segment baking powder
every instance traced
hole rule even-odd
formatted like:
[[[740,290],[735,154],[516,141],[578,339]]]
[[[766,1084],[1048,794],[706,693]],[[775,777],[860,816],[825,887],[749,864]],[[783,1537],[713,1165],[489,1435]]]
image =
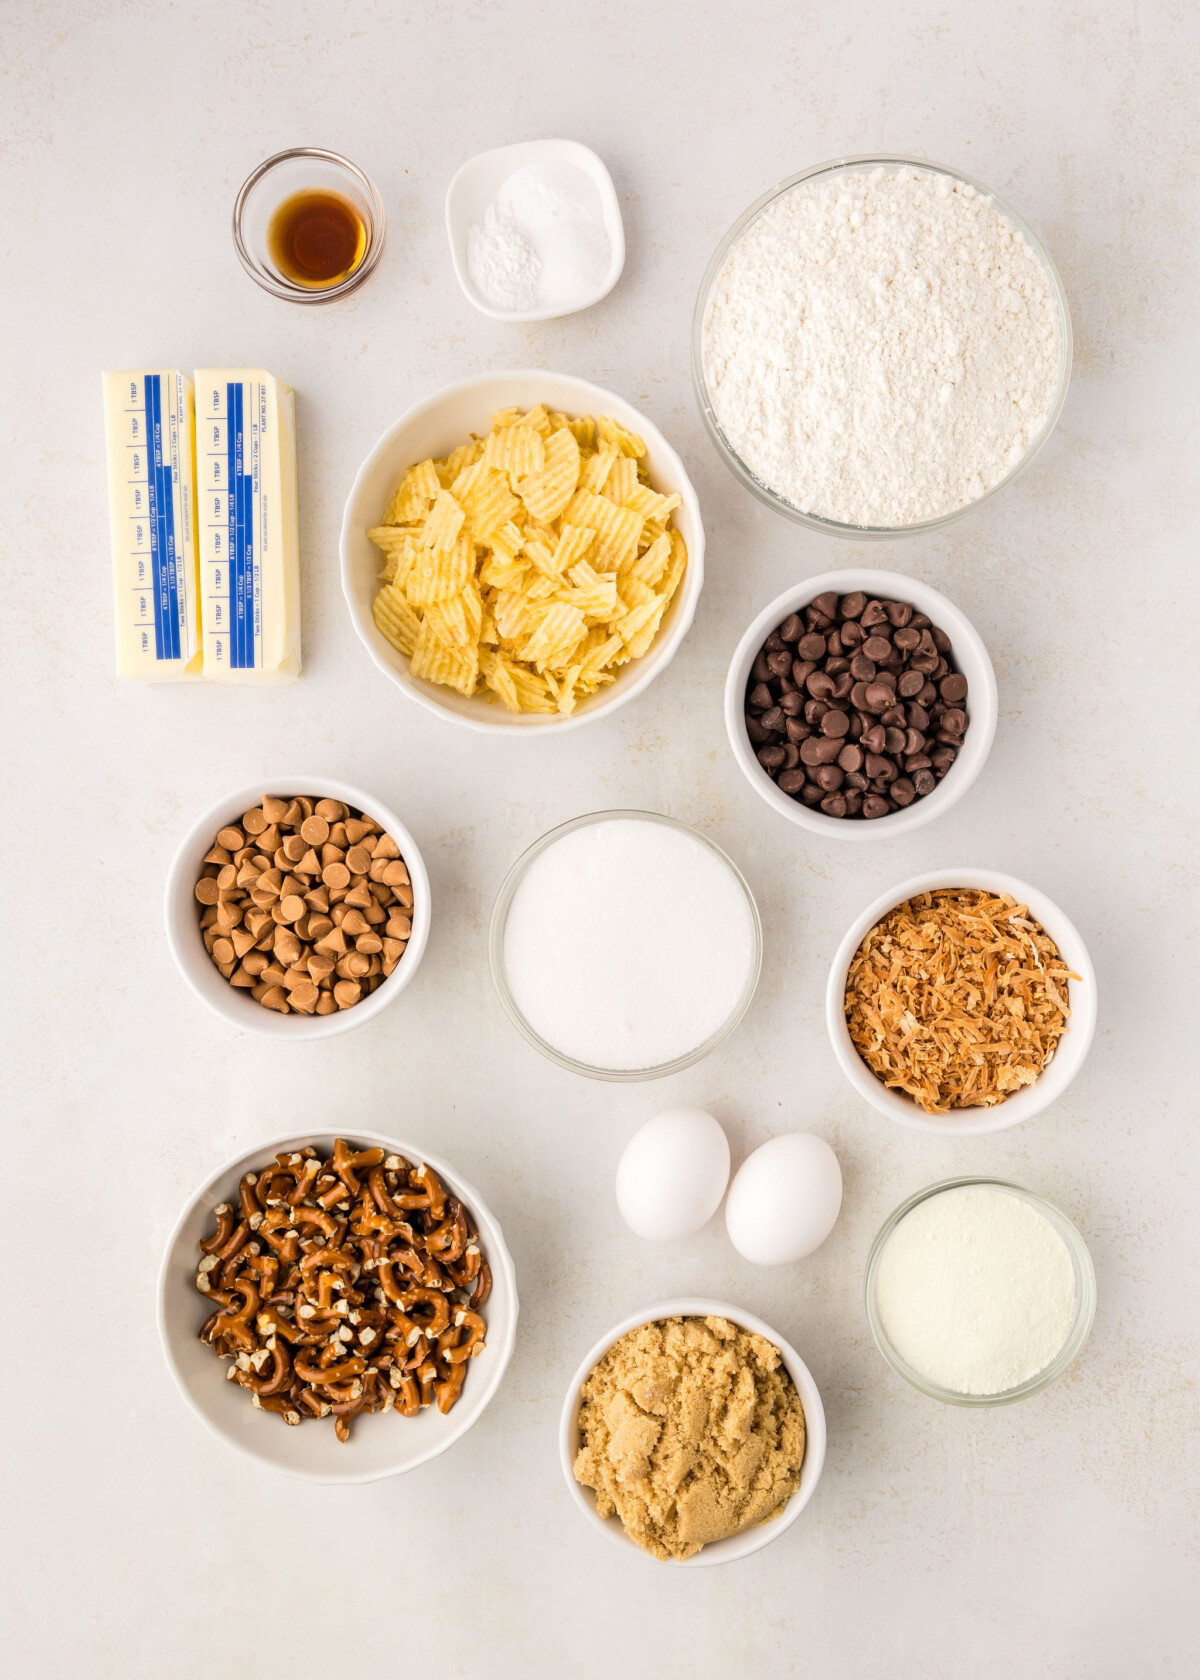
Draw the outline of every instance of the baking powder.
[[[493,307],[515,313],[550,307],[581,306],[602,282],[610,264],[611,250],[599,194],[589,176],[574,164],[558,161],[525,166],[506,178],[481,220],[468,229],[467,264],[471,279]]]
[[[803,511],[848,524],[899,527],[938,517],[981,497],[1017,466],[1041,432],[1055,393],[1062,353],[1054,285],[1042,261],[1017,229],[969,185],[912,168],[880,169],[801,185],[769,206],[733,244],[712,288],[702,335],[704,375],[717,421],[734,451],[760,482]]]
[[[740,882],[722,858],[696,836],[648,819],[615,817],[581,826],[548,845],[529,865],[508,909],[503,955],[505,973],[515,1004],[536,1033],[563,1055],[589,1066],[620,1071],[657,1067],[683,1056],[710,1038],[728,1020],[741,999],[753,967],[756,941],[752,914]]]
[[[1075,1276],[1070,1251],[1049,1220],[1023,1199],[995,1185],[967,1185],[929,1196],[902,1219],[886,1243],[876,1269],[876,1299],[882,1326],[896,1351],[916,1372],[955,1394],[999,1395],[1029,1380],[1050,1363],[1066,1341],[1075,1311]]]

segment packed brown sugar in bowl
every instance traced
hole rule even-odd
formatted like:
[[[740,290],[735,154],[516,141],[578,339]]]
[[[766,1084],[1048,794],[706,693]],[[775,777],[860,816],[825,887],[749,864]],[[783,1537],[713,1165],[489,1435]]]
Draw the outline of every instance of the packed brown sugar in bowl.
[[[1013,897],[972,889],[942,889],[920,895],[893,908],[865,936],[849,967],[844,1008],[854,1048],[884,1085],[910,1096],[926,1114],[998,1104],[1036,1079],[1054,1055],[1069,1018],[1069,980],[1078,981],[1041,925]]]
[[[630,1539],[660,1560],[684,1560],[710,1544],[777,1516],[799,1486],[806,1434],[802,1403],[774,1344],[718,1316],[649,1322],[626,1334],[605,1353],[584,1382],[579,1423],[581,1444],[573,1467],[577,1482],[594,1490],[598,1515],[618,1514]]]

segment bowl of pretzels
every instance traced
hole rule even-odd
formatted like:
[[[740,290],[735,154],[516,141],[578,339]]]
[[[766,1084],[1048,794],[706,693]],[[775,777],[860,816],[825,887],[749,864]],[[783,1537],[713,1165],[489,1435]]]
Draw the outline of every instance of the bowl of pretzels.
[[[276,1138],[248,1150],[213,1174],[186,1206],[167,1242],[158,1283],[158,1325],[166,1360],[182,1396],[204,1424],[224,1441],[274,1470],[316,1482],[359,1483],[406,1472],[444,1452],[476,1422],[500,1385],[513,1350],[518,1313],[515,1271],[499,1226],[476,1190],[445,1163],[411,1145],[357,1129],[343,1136],[307,1133]]]

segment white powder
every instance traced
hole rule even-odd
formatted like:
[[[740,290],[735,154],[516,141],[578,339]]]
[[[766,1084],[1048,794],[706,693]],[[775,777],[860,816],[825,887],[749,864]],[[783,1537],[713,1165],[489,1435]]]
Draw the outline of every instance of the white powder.
[[[515,1005],[540,1037],[567,1057],[590,1066],[615,1070],[650,1069],[695,1050],[727,1021],[743,995],[754,961],[756,932],[743,888],[724,861],[697,837],[664,824],[640,818],[616,817],[579,827],[548,846],[528,867],[509,908],[504,938],[503,965]]]
[[[996,1395],[1022,1384],[1044,1369],[1061,1349],[1071,1328],[1075,1298],[1074,1266],[1065,1241],[1046,1218],[1023,1199],[993,1186],[958,1187],[927,1198],[899,1223],[882,1252],[876,1274],[876,1298],[882,1324],[895,1350],[917,1373],[957,1394]]]
[[[481,221],[467,229],[467,264],[470,277],[487,300],[496,308],[519,313],[545,307],[569,308],[583,304],[597,289],[609,268],[611,250],[599,194],[588,175],[572,163],[552,162],[527,166],[514,172],[504,181]]]
[[[876,169],[799,187],[770,206],[732,246],[714,284],[703,328],[703,371],[716,417],[729,444],[759,481],[803,511],[848,524],[902,527],[946,514],[982,496],[1020,462],[1042,430],[1056,387],[1061,352],[1058,313],[1051,277],[1024,237],[972,187],[910,168]]]

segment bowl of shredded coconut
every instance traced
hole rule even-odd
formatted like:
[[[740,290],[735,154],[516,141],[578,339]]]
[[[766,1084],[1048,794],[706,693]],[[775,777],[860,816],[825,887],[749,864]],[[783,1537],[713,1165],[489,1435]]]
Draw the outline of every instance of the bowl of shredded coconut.
[[[868,156],[828,162],[794,176],[753,203],[722,239],[702,281],[693,326],[693,373],[702,415],[725,462],[750,491],[785,516],[823,531],[859,538],[886,538],[939,527],[991,496],[1025,468],[1048,440],[1064,404],[1072,360],[1071,320],[1062,283],[1041,241],[1013,210],[978,182],[944,166],[905,157]]]

